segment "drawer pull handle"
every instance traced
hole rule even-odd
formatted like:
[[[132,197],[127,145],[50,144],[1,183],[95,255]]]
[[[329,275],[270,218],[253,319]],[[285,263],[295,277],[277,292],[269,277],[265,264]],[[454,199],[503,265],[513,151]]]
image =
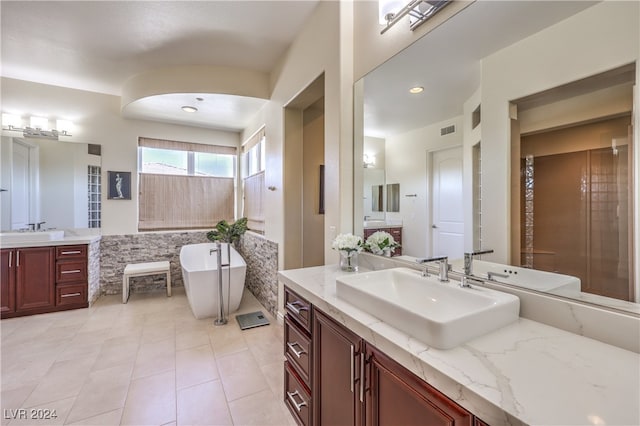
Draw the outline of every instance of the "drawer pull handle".
[[[300,315],[301,311],[308,311],[309,308],[303,304],[299,301],[294,301],[296,302],[287,302],[286,306],[291,310],[297,315]]]
[[[360,402],[363,403],[364,401],[364,393],[365,385],[364,387],[365,373],[365,356],[364,352],[361,352],[360,355],[360,379],[359,377],[360,383]]]
[[[16,267],[20,267],[20,252],[19,249],[16,253]]]
[[[9,251],[9,256],[8,263],[9,263],[8,267],[11,268],[12,268],[12,259],[13,251]]]
[[[72,274],[79,273],[82,271],[80,270],[69,270],[67,271],[62,271],[61,274]]]
[[[76,293],[64,294],[59,297],[63,298],[70,297],[80,296],[82,294],[79,292]]]
[[[61,252],[61,255],[68,255],[75,254],[79,254],[82,252],[78,250],[79,251],[65,251]]]
[[[301,346],[298,342],[292,342],[294,343],[287,342],[287,345],[297,358],[300,358],[302,354],[305,354],[306,352]],[[298,352],[295,348],[296,345],[302,349],[299,351]]]
[[[287,395],[289,399],[294,406],[297,411],[300,412],[302,407],[307,405],[306,401],[302,398],[297,390],[293,392],[287,392]],[[296,396],[300,397],[301,402],[297,403],[295,399]]]
[[[350,347],[350,371],[351,379],[350,386],[352,394],[354,391],[355,375],[354,377],[355,371],[354,365],[355,361],[354,356],[354,351],[355,349],[353,344],[351,344]]]

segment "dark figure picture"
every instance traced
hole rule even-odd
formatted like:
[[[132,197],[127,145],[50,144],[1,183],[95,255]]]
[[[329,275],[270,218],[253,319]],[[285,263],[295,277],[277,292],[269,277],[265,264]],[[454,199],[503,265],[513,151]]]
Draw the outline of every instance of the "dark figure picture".
[[[131,200],[131,172],[108,171],[108,199],[119,200]]]

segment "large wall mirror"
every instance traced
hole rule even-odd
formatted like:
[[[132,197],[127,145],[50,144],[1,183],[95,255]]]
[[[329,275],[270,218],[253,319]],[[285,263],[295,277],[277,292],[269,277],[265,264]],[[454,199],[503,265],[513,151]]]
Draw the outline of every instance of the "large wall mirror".
[[[445,255],[460,260],[464,253],[478,248],[495,250],[483,260],[578,277],[582,283],[578,292],[558,295],[640,314],[638,277],[638,182],[640,158],[637,147],[639,99],[633,95],[640,80],[638,61],[640,57],[639,2],[521,2],[477,2],[473,3],[358,81],[354,91],[356,100],[354,156],[366,155],[372,140],[383,150],[385,183],[400,183],[399,211],[391,217],[402,223],[402,255],[413,257]],[[363,213],[354,202],[354,231],[362,235],[365,226]],[[354,191],[356,199],[362,196],[362,163],[356,162]]]
[[[1,220],[0,231],[24,230],[32,223],[36,224],[43,222],[42,228],[68,229],[99,228],[101,224],[101,159],[99,146],[83,143],[35,138],[18,138],[2,136],[1,145],[1,157],[2,166],[0,174]]]

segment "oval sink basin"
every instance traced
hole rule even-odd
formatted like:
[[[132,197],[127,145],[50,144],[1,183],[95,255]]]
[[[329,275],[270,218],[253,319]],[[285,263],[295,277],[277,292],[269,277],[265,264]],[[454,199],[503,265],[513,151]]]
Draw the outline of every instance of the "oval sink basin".
[[[478,286],[470,288],[460,288],[457,281],[442,283],[434,277],[422,277],[421,272],[407,268],[394,268],[385,270],[342,276],[336,279],[336,289],[338,297],[425,343],[439,349],[450,349],[474,338],[490,332],[516,321],[519,316],[519,300],[516,296]]]
[[[31,242],[46,241],[56,240],[60,240],[64,238],[64,230],[51,230],[47,231],[21,232],[4,232],[0,233],[0,240],[5,243]]]

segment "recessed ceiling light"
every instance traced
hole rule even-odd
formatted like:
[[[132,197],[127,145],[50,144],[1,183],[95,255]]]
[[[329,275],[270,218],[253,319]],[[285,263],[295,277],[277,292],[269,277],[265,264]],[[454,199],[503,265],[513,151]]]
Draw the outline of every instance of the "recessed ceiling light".
[[[193,113],[193,112],[197,112],[199,110],[195,107],[191,106],[182,106],[182,110],[186,112]]]
[[[424,91],[424,87],[418,86],[414,87],[413,87],[408,91],[412,94],[416,94],[420,93]]]

